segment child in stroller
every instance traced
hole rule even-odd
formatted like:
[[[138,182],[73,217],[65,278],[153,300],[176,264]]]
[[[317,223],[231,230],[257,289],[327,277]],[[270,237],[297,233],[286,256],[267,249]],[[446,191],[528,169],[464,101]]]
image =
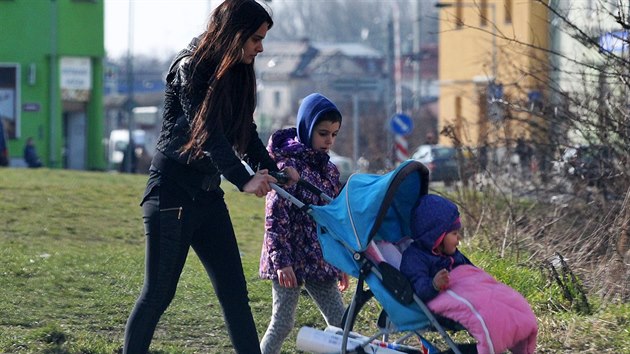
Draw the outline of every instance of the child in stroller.
[[[440,291],[448,289],[449,283],[449,271],[460,265],[473,265],[471,261],[457,249],[459,243],[461,223],[457,206],[447,199],[437,195],[428,194],[422,197],[418,206],[413,212],[411,223],[412,237],[414,241],[403,253],[400,266],[400,270],[411,282],[415,293],[425,302],[429,301],[438,295]]]
[[[526,300],[515,290],[497,281],[491,276],[475,266],[457,249],[461,224],[457,206],[449,200],[438,195],[428,194],[421,197],[417,207],[412,211],[411,222],[411,237],[413,241],[404,251],[401,259],[400,270],[410,281],[415,294],[422,300],[426,302],[429,309],[437,314],[461,323],[477,341],[477,352],[482,353],[501,353],[508,349],[514,354],[529,354],[534,352],[536,347],[537,325],[535,316]]]

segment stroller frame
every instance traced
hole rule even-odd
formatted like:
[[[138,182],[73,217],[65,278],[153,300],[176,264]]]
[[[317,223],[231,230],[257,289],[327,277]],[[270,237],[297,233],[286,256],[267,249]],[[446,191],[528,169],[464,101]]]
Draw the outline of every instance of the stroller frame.
[[[355,244],[350,240],[335,237],[333,241],[328,240],[333,231],[325,210],[330,205],[338,202],[308,182],[301,180],[297,183],[329,203],[324,206],[306,205],[278,185],[272,183],[272,189],[281,196],[313,217],[318,225],[318,236],[326,261],[357,278],[357,285],[350,304],[347,308],[343,318],[343,329],[342,344],[340,350],[340,354],[366,353],[364,348],[379,336],[383,336],[383,341],[387,342],[389,334],[409,332],[393,344],[402,343],[415,334],[424,345],[431,343],[421,335],[424,333],[437,331],[453,353],[462,354],[461,350],[448,334],[447,330],[460,330],[465,329],[460,325],[446,318],[446,322],[439,320],[414,293],[410,283],[397,267],[381,259],[376,259],[370,256],[370,249],[376,247],[374,240],[379,238],[393,243],[401,238],[391,240],[385,235],[380,234],[381,225],[386,224],[391,225],[399,220],[406,220],[407,225],[411,209],[419,197],[428,193],[429,171],[422,163],[412,160],[406,160],[394,170],[382,176],[362,174],[352,174],[339,195],[351,193],[349,189],[354,179],[367,179],[377,185],[386,187],[372,225],[359,230],[363,225],[358,225],[351,214],[349,222],[343,224],[356,235],[360,233],[367,235],[366,242]],[[373,297],[377,299],[383,308],[378,320],[379,333],[363,341],[365,345],[348,350],[347,343],[360,310]],[[385,296],[388,304],[390,298],[397,302],[395,311],[412,305],[419,317],[426,317],[418,324],[396,326],[385,309],[385,304],[377,298]],[[331,242],[342,245],[346,253],[345,260],[338,261],[336,255],[327,252]],[[414,193],[404,194],[398,190],[403,186],[412,186]],[[404,202],[399,204],[395,198],[402,198]],[[400,237],[405,231],[402,226]],[[347,270],[349,263],[354,264]],[[366,291],[365,284],[370,286]],[[417,353],[423,352],[418,348]]]

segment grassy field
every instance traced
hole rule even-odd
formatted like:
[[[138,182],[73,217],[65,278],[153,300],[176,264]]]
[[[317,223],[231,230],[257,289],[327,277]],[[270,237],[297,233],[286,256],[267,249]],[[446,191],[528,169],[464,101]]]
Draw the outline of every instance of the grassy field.
[[[147,176],[59,170],[0,169],[0,353],[117,353],[121,348],[125,322],[142,285],[144,257],[144,236],[139,203]],[[574,312],[555,286],[547,282],[535,267],[511,263],[469,246],[465,251],[475,263],[518,290],[528,298],[539,319],[539,353],[630,353],[630,304],[600,305],[592,298],[593,314],[581,315]],[[212,287],[195,255],[192,251],[183,272],[175,300],[159,322],[150,353],[232,353],[231,347]],[[264,332],[270,315],[271,293],[269,282],[259,280],[257,275],[262,229],[264,200],[239,193],[227,182],[224,187],[242,253],[252,306],[260,337]],[[306,298],[301,298],[295,329],[285,344],[284,353],[295,353],[295,337],[300,326],[325,327],[315,306]],[[378,314],[378,304],[369,304],[355,329],[367,331]]]

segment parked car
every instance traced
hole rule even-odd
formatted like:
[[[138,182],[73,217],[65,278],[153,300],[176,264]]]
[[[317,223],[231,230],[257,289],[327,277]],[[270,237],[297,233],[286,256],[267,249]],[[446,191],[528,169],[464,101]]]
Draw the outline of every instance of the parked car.
[[[9,164],[9,156],[7,144],[8,139],[4,128],[4,123],[3,125],[2,120],[0,120],[0,166],[8,166]]]
[[[329,151],[330,161],[335,164],[338,169],[340,173],[340,183],[345,184],[350,176],[353,172],[353,168],[352,159],[344,156],[339,155],[332,151]]]
[[[412,159],[416,160],[424,164],[430,170],[430,181],[442,181],[449,184],[460,179],[459,174],[457,150],[456,148],[439,145],[420,145],[412,155]]]

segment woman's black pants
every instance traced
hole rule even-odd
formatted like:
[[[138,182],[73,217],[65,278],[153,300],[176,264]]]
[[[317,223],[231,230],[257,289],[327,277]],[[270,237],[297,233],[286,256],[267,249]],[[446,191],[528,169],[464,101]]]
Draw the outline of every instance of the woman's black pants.
[[[145,275],[143,289],[127,322],[123,354],[143,354],[147,352],[159,319],[172,301],[190,246],[194,249],[209,276],[222,309],[227,329],[236,353],[260,353],[258,336],[250,307],[245,278],[238,248],[231,220],[221,191],[204,193],[203,197],[194,200],[183,190],[174,185],[163,184],[151,188],[142,202],[146,239],[146,254]]]

